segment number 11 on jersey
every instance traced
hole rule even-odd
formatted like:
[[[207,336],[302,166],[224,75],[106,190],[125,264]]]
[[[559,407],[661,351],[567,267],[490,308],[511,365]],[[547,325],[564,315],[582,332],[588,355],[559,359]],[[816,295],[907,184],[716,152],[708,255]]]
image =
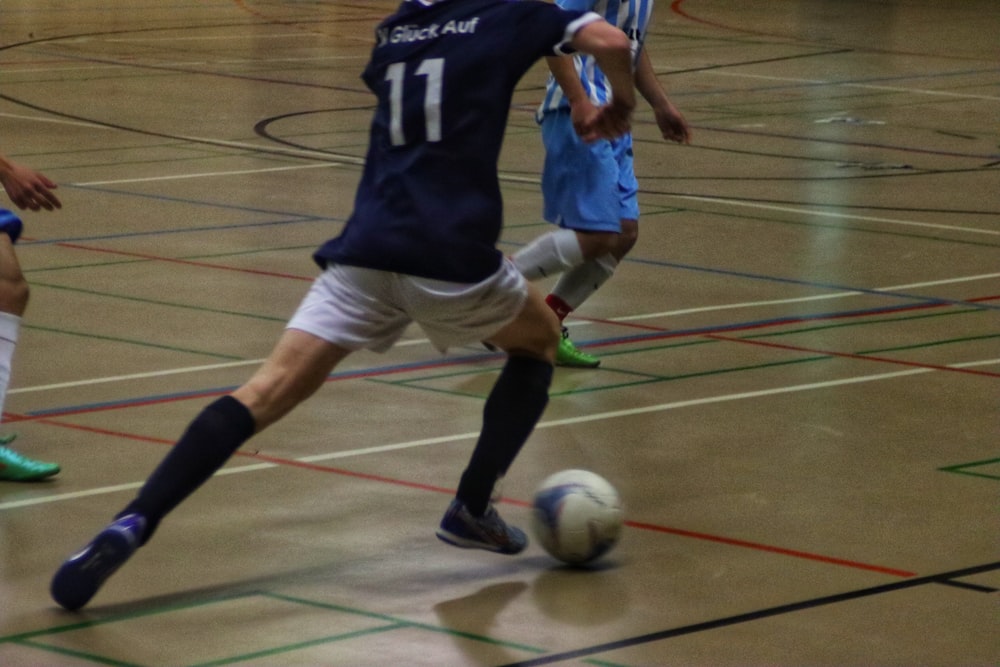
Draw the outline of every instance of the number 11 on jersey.
[[[434,58],[422,61],[414,74],[425,78],[423,107],[426,141],[431,142],[441,141],[441,110],[444,58]],[[406,62],[397,62],[387,68],[386,79],[390,84],[390,131],[392,145],[399,146],[407,144],[403,126],[403,101],[406,94]]]

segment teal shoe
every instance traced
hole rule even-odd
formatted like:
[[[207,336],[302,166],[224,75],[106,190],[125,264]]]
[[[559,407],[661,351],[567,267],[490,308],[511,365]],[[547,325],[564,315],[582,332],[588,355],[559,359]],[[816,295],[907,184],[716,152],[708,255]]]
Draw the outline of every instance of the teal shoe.
[[[0,480],[9,481],[34,481],[44,479],[57,474],[61,469],[59,465],[54,463],[32,460],[5,446],[16,438],[16,434],[0,436]]]

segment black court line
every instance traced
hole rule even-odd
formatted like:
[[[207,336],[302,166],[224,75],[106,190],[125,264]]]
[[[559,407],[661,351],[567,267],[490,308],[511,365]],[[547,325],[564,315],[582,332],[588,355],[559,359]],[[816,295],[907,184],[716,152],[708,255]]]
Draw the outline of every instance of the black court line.
[[[661,631],[554,654],[542,656],[524,661],[506,664],[501,667],[530,667],[557,663],[671,638],[724,627],[856,599],[932,584],[960,585],[951,580],[1000,569],[1000,561],[944,573],[899,581],[888,584],[802,601],[747,613]],[[962,584],[961,587],[984,592],[995,592],[990,588]]]

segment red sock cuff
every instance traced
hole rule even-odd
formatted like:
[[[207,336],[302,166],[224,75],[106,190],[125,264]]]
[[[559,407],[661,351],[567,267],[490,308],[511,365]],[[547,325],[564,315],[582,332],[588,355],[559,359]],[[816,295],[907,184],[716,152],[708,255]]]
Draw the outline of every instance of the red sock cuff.
[[[545,299],[547,305],[556,313],[561,323],[565,318],[573,309],[564,300],[554,294],[549,294]]]

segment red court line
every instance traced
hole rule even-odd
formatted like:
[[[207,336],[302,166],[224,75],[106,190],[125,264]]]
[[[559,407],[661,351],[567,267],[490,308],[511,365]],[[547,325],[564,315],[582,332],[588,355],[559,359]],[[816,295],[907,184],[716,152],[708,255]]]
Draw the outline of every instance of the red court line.
[[[914,577],[917,573],[902,570],[831,557],[758,543],[728,538],[697,532],[632,521],[627,521],[626,525],[647,530],[672,534],[680,536],[715,542],[732,546],[747,548],[831,564],[870,571],[900,577]]]
[[[626,521],[625,525],[632,528],[656,532],[781,555],[785,556],[905,578],[917,575],[913,572],[791,549],[693,531],[637,521]],[[453,496],[456,489],[432,485],[302,461],[247,451],[238,451],[233,455],[280,465],[348,477]],[[47,425],[84,431],[119,438],[172,446],[175,442],[164,439],[45,419],[38,422]],[[501,503],[523,507],[530,507],[532,503],[503,496]]]
[[[60,247],[138,258],[147,260],[181,264],[203,268],[216,269],[272,277],[285,278],[302,281],[313,281],[316,276],[305,276],[244,268],[167,257],[159,255],[129,252],[95,247],[72,243],[61,242],[53,245]]]
[[[868,355],[855,354],[726,336],[719,334],[684,331],[672,331],[657,326],[595,318],[577,318],[586,321],[628,327],[647,331],[653,334],[638,341],[610,341],[585,345],[586,348],[598,348],[684,337],[699,337],[731,342],[764,346],[836,357],[841,357],[950,372],[954,372],[1000,378],[1000,373],[964,368],[957,368]],[[481,361],[482,357],[435,360],[424,363],[343,373],[327,378],[326,382],[377,377],[399,373],[446,368]],[[147,406],[187,400],[208,398],[229,393],[228,388],[174,396],[152,398],[144,400],[81,408],[58,413],[59,417]],[[832,314],[824,317],[790,318],[759,323],[751,323],[741,327],[735,327],[726,331],[746,331],[789,324],[861,317],[877,315],[880,310],[861,313]],[[33,416],[4,413],[3,418],[6,422],[36,421],[51,417],[51,414]],[[948,306],[952,304],[931,303],[915,305],[901,309],[885,309],[894,313]],[[1000,296],[990,296],[966,299],[969,303],[997,300]]]
[[[878,362],[933,370],[962,373],[1000,378],[1000,373],[966,368],[959,368],[866,354],[841,352],[825,349],[813,348],[757,339],[742,338],[707,332],[701,333],[693,333],[689,331],[673,332],[666,328],[649,325],[595,318],[578,318],[591,322],[630,327],[651,332],[662,332],[662,336],[653,335],[634,342],[639,342],[689,336],[745,344],[837,357]],[[827,320],[874,316],[884,313],[899,313],[932,308],[953,307],[951,303],[924,303],[902,308],[877,309],[860,313],[833,314],[820,318],[811,317],[782,319],[752,324],[726,331],[748,331],[761,328]],[[609,341],[582,346],[586,348],[595,348],[626,344],[631,341]],[[991,301],[1000,299],[997,295],[963,300],[969,303]]]

